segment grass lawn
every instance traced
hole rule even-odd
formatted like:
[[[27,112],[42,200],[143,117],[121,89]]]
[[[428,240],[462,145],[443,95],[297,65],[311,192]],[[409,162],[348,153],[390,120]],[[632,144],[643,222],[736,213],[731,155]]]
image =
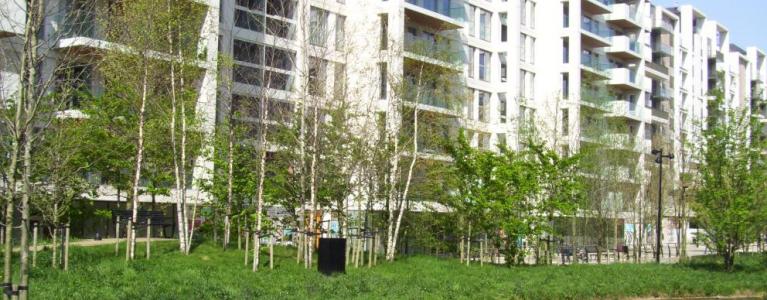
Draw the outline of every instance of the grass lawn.
[[[526,267],[464,266],[453,260],[419,256],[403,258],[391,264],[383,263],[373,268],[348,269],[346,275],[325,277],[312,270],[305,270],[295,262],[295,253],[292,249],[276,248],[275,269],[253,273],[244,264],[243,252],[235,250],[224,251],[210,244],[203,244],[194,249],[191,256],[179,255],[173,242],[157,242],[152,250],[153,256],[149,261],[143,258],[144,244],[137,245],[137,261],[126,263],[123,256],[115,257],[113,245],[72,249],[70,272],[49,269],[49,256],[47,252],[39,253],[37,268],[31,272],[31,299],[199,299],[347,299],[351,298],[374,299],[439,299],[443,298],[502,299],[520,298],[529,299],[558,299],[615,298],[661,296],[696,296],[750,294],[764,295],[767,290],[767,266],[760,256],[738,256],[738,271],[731,273],[722,272],[716,260],[701,258],[684,265],[633,265],[629,264]],[[268,262],[268,255],[261,258]]]

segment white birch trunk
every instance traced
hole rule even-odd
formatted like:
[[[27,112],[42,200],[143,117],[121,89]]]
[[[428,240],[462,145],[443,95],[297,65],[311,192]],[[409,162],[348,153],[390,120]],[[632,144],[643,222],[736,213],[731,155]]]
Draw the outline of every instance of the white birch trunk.
[[[148,68],[146,60],[147,55],[146,53],[142,53],[145,59],[143,68],[142,83],[142,89],[141,102],[139,112],[138,137],[135,161],[135,170],[132,188],[132,217],[129,223],[134,223],[137,219],[138,215],[139,197],[139,187],[141,176],[141,170],[143,162],[144,148],[144,135],[145,117],[148,87]],[[134,259],[135,243],[135,236],[133,233],[133,226],[129,226],[131,229],[129,233],[128,245],[128,255],[130,260]]]

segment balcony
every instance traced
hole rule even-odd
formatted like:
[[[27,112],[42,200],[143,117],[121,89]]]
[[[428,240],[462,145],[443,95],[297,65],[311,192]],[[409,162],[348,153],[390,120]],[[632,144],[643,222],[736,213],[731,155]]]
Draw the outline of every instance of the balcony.
[[[582,70],[590,73],[594,75],[603,79],[607,79],[610,75],[608,70],[609,64],[607,61],[596,56],[585,54],[581,54],[581,64]]]
[[[641,45],[637,41],[633,40],[626,36],[613,36],[611,40],[612,40],[612,46],[607,49],[608,53],[624,60],[634,60],[642,58],[641,51]]]
[[[580,103],[588,107],[606,112],[610,112],[610,102],[613,97],[610,93],[604,90],[598,90],[590,88],[586,86],[581,86],[581,92]]]
[[[665,66],[664,65],[652,62],[646,62],[646,66],[648,71],[656,72],[658,75],[662,75],[662,77],[667,77],[669,74],[669,67]]]
[[[621,150],[627,150],[636,152],[640,152],[639,144],[635,135],[627,133],[612,133],[605,135],[605,141],[607,145],[611,145],[614,149]]]
[[[664,56],[668,56],[673,57],[674,55],[674,51],[673,46],[660,42],[657,42],[653,43],[653,52],[654,54],[658,54]]]
[[[659,88],[654,88],[652,92],[652,96],[654,99],[665,100],[669,100],[673,99],[673,93],[671,89],[664,87],[657,87]]]
[[[611,102],[611,108],[612,114],[610,114],[610,117],[625,118],[635,121],[641,121],[641,117],[637,108],[637,104],[638,103],[620,99]]]
[[[610,39],[614,32],[604,23],[592,20],[593,19],[583,18],[581,24],[582,41],[583,45],[589,47],[594,48],[598,48],[610,46]]]
[[[445,92],[438,91],[434,89],[422,88],[417,88],[415,83],[410,83],[410,86],[406,88],[404,95],[406,101],[412,104],[417,103],[418,107],[423,110],[448,115],[455,116],[459,115],[457,108],[460,105],[447,100],[452,97]]]
[[[654,29],[660,30],[664,31],[668,33],[674,33],[674,25],[671,21],[661,18],[661,20],[655,21],[654,22]]]
[[[658,118],[663,120],[667,120],[670,118],[670,114],[666,111],[662,109],[658,108],[652,108],[652,115],[654,118]]]
[[[409,58],[445,67],[456,67],[461,61],[460,51],[454,47],[448,40],[438,41],[430,39],[417,37],[411,34],[406,34],[404,42],[405,56]]]
[[[583,0],[581,5],[584,12],[592,15],[605,14],[611,11],[610,5],[611,5],[615,2],[612,0]]]
[[[453,0],[434,1],[426,0],[407,0],[404,6],[406,19],[438,30],[450,30],[462,28],[462,23],[461,19],[464,14],[463,4]]]
[[[608,83],[609,85],[625,89],[636,90],[641,90],[641,85],[638,79],[636,70],[628,68],[611,68],[610,71],[610,80]]]
[[[641,25],[639,20],[637,11],[636,7],[625,3],[617,3],[612,5],[612,13],[607,16],[607,22],[626,29],[635,30],[641,29]]]

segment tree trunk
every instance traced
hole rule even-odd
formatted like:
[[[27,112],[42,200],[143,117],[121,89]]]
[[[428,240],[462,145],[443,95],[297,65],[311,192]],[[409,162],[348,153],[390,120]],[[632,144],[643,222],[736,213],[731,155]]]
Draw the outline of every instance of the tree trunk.
[[[223,245],[226,250],[230,241],[231,221],[233,194],[233,184],[234,144],[234,131],[232,113],[232,108],[230,107],[229,117],[228,139],[227,168],[227,202],[224,220],[224,238]],[[239,236],[238,238],[238,249],[239,247]]]
[[[135,170],[132,187],[132,216],[129,227],[130,229],[128,239],[128,247],[129,259],[132,260],[134,256],[135,248],[135,237],[132,224],[138,219],[139,193],[139,188],[141,176],[141,170],[143,161],[144,149],[144,135],[145,117],[148,87],[148,68],[146,59],[148,59],[146,53],[142,53],[145,59],[143,68],[142,83],[142,89],[141,102],[139,112],[137,149],[135,157]]]
[[[406,203],[415,165],[418,157],[418,127],[419,129],[418,120],[419,112],[418,103],[421,93],[421,87],[423,76],[423,66],[420,66],[418,74],[418,79],[416,88],[415,103],[413,110],[413,140],[412,157],[404,189],[399,202],[399,210],[394,230],[392,234],[390,234],[389,248],[387,252],[387,259],[393,262],[396,251],[396,246],[400,227],[403,215],[406,208]],[[390,187],[395,191],[394,186]],[[395,156],[400,155],[395,152]]]
[[[311,231],[311,240],[307,248],[307,262],[310,267],[312,264],[314,243],[316,231],[315,226],[315,219],[317,211],[317,171],[318,151],[319,119],[319,104],[317,103],[313,107],[313,112],[312,145],[312,149],[310,167],[310,205],[309,228]]]
[[[267,148],[267,136],[268,126],[267,122],[269,117],[267,106],[267,98],[262,95],[260,104],[261,108],[261,121],[262,130],[260,136],[259,168],[258,175],[257,198],[256,225],[254,244],[254,261],[252,271],[257,271],[260,257],[260,244],[262,225],[262,215],[264,203],[264,192],[265,172]]]
[[[70,242],[69,244],[70,236],[70,226],[68,222],[65,227],[64,247],[63,250],[63,269],[64,271],[68,271],[69,261],[69,248]]]
[[[250,230],[245,230],[245,247],[244,251],[245,255],[244,261],[244,265],[248,266],[248,259],[249,251],[250,245],[249,247],[250,237]]]
[[[180,252],[186,253],[188,241],[187,234],[188,229],[185,210],[186,210],[185,200],[185,179],[186,175],[183,166],[186,162],[183,153],[180,159],[178,157],[179,152],[178,147],[176,128],[177,108],[178,104],[176,92],[176,81],[175,62],[171,59],[170,68],[170,79],[171,111],[170,130],[174,169],[174,175],[176,191],[174,195],[176,199],[176,218]],[[169,24],[167,39],[169,46],[169,53],[175,53],[172,33],[173,31]],[[167,11],[170,13],[172,3],[168,1]],[[184,112],[182,111],[181,119],[185,120]],[[184,142],[182,140],[182,152]],[[182,98],[182,107],[184,102]],[[182,136],[184,131],[182,128]]]
[[[29,248],[28,241],[30,220],[29,222],[30,209],[29,204],[31,191],[30,182],[32,160],[31,153],[32,143],[31,136],[32,132],[30,126],[26,126],[23,153],[22,193],[21,198],[21,226],[20,249],[20,264],[19,268],[20,274],[20,281],[19,286],[24,288],[19,289],[19,299],[27,299],[27,292],[26,287],[28,287],[29,279],[28,268],[29,270]],[[27,115],[31,114],[29,106],[30,102],[27,102]]]
[[[11,141],[11,148],[8,157],[9,164],[6,174],[8,178],[8,184],[5,197],[6,202],[4,236],[4,285],[11,286],[13,277],[12,268],[14,202],[16,195],[16,173],[22,139],[28,144],[31,137],[29,135],[33,116],[22,113],[29,105],[36,93],[37,71],[36,65],[38,45],[38,32],[43,10],[43,5],[37,1],[33,0],[27,2],[28,7],[25,28],[23,53],[20,62],[21,68],[19,76],[21,80],[18,101],[15,108],[13,126],[13,137]],[[24,193],[23,197],[29,197],[28,193]],[[29,186],[28,182],[23,185]],[[22,221],[22,226],[26,225]]]
[[[37,247],[38,228],[39,226],[36,222],[33,226],[33,235],[32,260],[32,268],[36,267]]]
[[[273,235],[270,236],[269,253],[269,265],[270,269],[273,269],[274,265],[274,244],[275,240]]]
[[[468,233],[466,241],[466,265],[468,266],[470,265],[471,257],[471,241],[472,227],[470,222],[468,228]]]
[[[52,268],[56,269],[58,268],[57,259],[57,255],[58,245],[57,241],[58,233],[58,228],[55,224],[53,227],[52,242],[51,246],[52,248],[51,263]]]

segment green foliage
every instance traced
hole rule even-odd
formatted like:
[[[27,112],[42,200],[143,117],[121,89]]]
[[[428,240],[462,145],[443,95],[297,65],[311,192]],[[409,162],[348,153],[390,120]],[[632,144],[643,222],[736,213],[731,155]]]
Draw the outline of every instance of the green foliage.
[[[526,144],[526,148],[518,152],[501,145],[498,153],[480,150],[471,147],[461,130],[458,140],[448,147],[453,160],[453,174],[456,179],[453,183],[456,190],[455,198],[451,205],[464,218],[503,245],[510,263],[523,261],[525,255],[521,248],[522,240],[537,241],[545,235],[554,235],[553,220],[555,214],[572,215],[578,207],[578,201],[582,195],[583,187],[578,168],[579,157],[564,157],[531,139]]]
[[[202,244],[187,257],[177,252],[175,243],[159,242],[153,245],[151,261],[140,259],[128,264],[122,257],[114,257],[112,245],[87,248],[73,247],[68,272],[41,267],[32,270],[31,297],[37,299],[79,298],[84,299],[120,299],[133,298],[156,299],[184,298],[205,299],[431,299],[589,299],[710,296],[744,294],[758,295],[767,292],[767,269],[760,265],[758,256],[742,256],[734,273],[720,272],[721,266],[709,257],[695,258],[685,265],[628,264],[521,267],[504,268],[493,266],[460,266],[457,260],[417,256],[402,259],[372,268],[350,268],[345,275],[326,277],[312,269],[307,270],[295,262],[295,251],[275,246],[275,269],[252,273],[248,267],[242,266],[243,251],[222,250],[209,244]],[[38,253],[38,261],[48,261],[50,251]],[[136,256],[141,256],[144,247],[139,245]],[[262,252],[262,261],[267,262],[267,252]]]
[[[709,115],[706,128],[703,132],[704,144],[701,150],[700,183],[692,206],[703,231],[702,237],[709,247],[716,250],[723,258],[728,267],[733,267],[734,253],[744,245],[754,242],[762,231],[767,220],[764,213],[767,208],[765,197],[767,177],[767,168],[763,153],[766,148],[763,140],[752,138],[752,131],[761,132],[761,123],[746,111],[724,108],[723,97],[719,91],[709,105]]]

